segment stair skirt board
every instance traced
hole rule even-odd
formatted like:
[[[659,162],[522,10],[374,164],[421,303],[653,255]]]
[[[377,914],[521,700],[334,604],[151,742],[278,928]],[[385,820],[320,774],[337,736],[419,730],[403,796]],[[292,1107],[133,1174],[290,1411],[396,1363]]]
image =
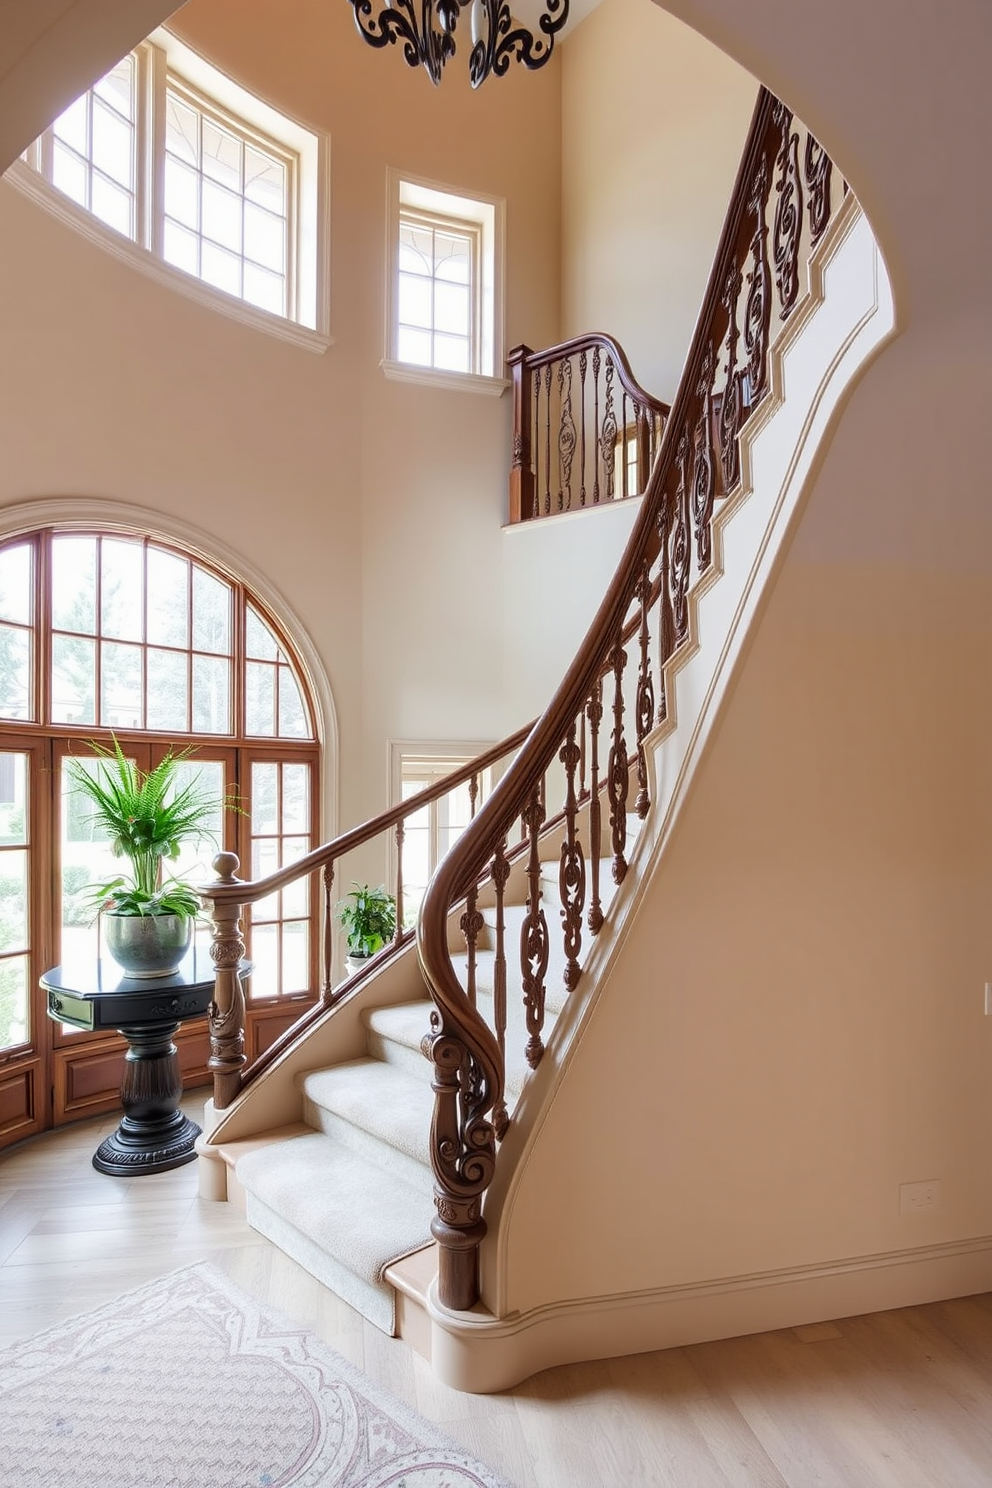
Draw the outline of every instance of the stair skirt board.
[[[434,1211],[432,1192],[419,1190],[343,1148],[321,1133],[312,1133],[246,1154],[237,1164],[237,1177],[245,1189],[247,1222],[385,1333],[395,1336],[395,1292],[384,1276],[387,1266],[431,1244],[430,1224]]]

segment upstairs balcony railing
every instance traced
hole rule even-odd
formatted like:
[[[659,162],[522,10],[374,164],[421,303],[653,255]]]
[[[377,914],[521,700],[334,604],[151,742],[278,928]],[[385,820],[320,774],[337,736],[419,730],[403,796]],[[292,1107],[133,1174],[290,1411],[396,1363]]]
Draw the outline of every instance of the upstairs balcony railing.
[[[507,359],[512,378],[514,424],[509,493],[509,520],[513,524],[642,494],[663,435],[668,406],[644,391],[635,381],[624,351],[609,335],[591,333],[539,352],[518,345]]]

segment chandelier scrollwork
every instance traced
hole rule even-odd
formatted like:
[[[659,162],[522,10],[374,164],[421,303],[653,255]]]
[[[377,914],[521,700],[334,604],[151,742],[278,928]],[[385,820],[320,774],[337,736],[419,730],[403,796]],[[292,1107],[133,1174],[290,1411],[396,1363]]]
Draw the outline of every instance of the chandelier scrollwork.
[[[545,9],[538,22],[539,36],[514,22],[507,0],[418,0],[394,0],[394,4],[376,4],[376,0],[350,0],[360,34],[375,49],[400,42],[406,62],[412,67],[423,66],[436,86],[440,81],[443,69],[456,50],[455,31],[463,12],[467,12],[472,45],[469,57],[469,76],[474,89],[491,75],[504,76],[514,58],[533,71],[546,64],[552,53],[555,36],[563,29],[569,17],[569,0],[545,0]]]

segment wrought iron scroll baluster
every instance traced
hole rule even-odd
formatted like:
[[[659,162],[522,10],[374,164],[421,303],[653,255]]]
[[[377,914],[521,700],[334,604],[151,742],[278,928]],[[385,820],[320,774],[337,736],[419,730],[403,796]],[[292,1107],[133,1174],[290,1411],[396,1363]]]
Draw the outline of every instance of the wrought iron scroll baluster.
[[[739,460],[738,435],[743,421],[742,378],[737,366],[737,351],[739,339],[737,316],[738,301],[742,285],[742,275],[735,261],[728,272],[721,301],[728,314],[726,382],[720,408],[720,434],[721,456],[725,492],[729,495],[737,483],[740,471]]]
[[[754,215],[754,230],[751,241],[751,266],[747,276],[748,290],[744,313],[744,340],[747,353],[748,407],[753,408],[766,391],[767,357],[771,315],[771,291],[767,249],[767,230],[766,210],[768,191],[768,163],[763,154],[756,172],[749,205]]]
[[[599,732],[603,714],[601,680],[597,680],[586,706],[586,715],[589,721],[590,743],[590,801],[589,806],[591,873],[591,897],[587,923],[592,935],[598,934],[604,922],[600,892],[601,833],[602,829],[599,769]]]
[[[566,795],[564,807],[565,835],[560,852],[559,887],[565,958],[564,984],[568,991],[573,991],[579,982],[582,939],[582,920],[585,901],[585,860],[577,829],[578,805],[576,787],[576,774],[580,759],[580,749],[576,739],[576,724],[574,720],[559,755],[566,771]]]
[[[773,252],[776,269],[776,282],[781,303],[780,318],[786,320],[797,302],[799,287],[799,254],[803,217],[803,198],[798,159],[798,133],[792,130],[793,114],[785,105],[778,102],[772,117],[781,130],[781,144],[776,164],[779,172],[775,187],[778,198],[775,212],[773,234]]]
[[[494,1030],[501,1055],[505,1063],[507,1017],[507,971],[505,941],[504,895],[510,872],[510,866],[506,853],[506,837],[498,843],[492,864],[491,875],[495,890],[495,946],[493,992],[493,1010]],[[497,1139],[502,1140],[510,1123],[505,1099],[501,1096],[493,1111],[493,1122]]]
[[[323,942],[322,946],[323,966],[322,997],[325,1002],[330,999],[332,992],[333,960],[333,926],[332,895],[334,879],[334,860],[324,865],[322,873],[323,899]]]
[[[671,557],[673,617],[676,643],[681,643],[687,635],[689,626],[688,595],[691,563],[691,548],[689,530],[688,491],[689,479],[688,470],[690,442],[688,429],[683,428],[679,439],[676,456],[679,474],[675,508],[675,523]]]
[[[572,382],[572,369],[570,356],[560,361],[558,373],[558,391],[560,403],[558,446],[559,450],[559,468],[561,480],[558,498],[558,510],[571,510],[571,472],[576,443],[576,430],[572,410],[571,386]]]
[[[830,217],[832,163],[830,157],[811,133],[807,133],[804,154],[804,172],[808,198],[808,207],[811,235],[811,247],[816,245],[826,228]]]
[[[244,1043],[245,1001],[239,969],[245,950],[241,927],[242,904],[235,902],[209,901],[213,928],[210,955],[215,968],[215,990],[208,1011],[210,1053],[207,1064],[214,1077],[214,1105],[218,1110],[226,1108],[238,1094],[242,1069],[245,1063]],[[236,854],[222,851],[212,861],[218,876],[216,886],[231,886],[243,882],[236,876],[240,863]]]
[[[550,362],[545,368],[544,384],[545,388],[545,399],[547,407],[546,428],[546,479],[544,505],[545,515],[550,515],[551,509],[551,391],[552,371]]]
[[[477,908],[478,888],[474,884],[466,896],[466,908],[460,918],[459,924],[465,940],[467,950],[466,993],[470,1005],[474,1008],[477,1004],[477,945],[478,937],[484,925],[484,918]]]
[[[667,684],[665,667],[675,648],[675,633],[672,607],[671,578],[671,495],[667,490],[658,510],[657,527],[660,545],[659,615],[660,619],[658,683],[658,724],[664,723],[667,718]]]
[[[649,615],[651,592],[650,565],[645,563],[638,586],[637,594],[640,610],[639,643],[639,669],[636,700],[637,762],[638,792],[635,802],[635,809],[640,821],[646,818],[650,805],[645,748],[645,741],[654,723],[654,692],[650,660],[650,642]]]
[[[596,345],[593,352],[594,404],[594,422],[595,444],[593,504],[598,504],[600,499],[600,433],[599,410],[599,378],[601,363],[600,347]]]
[[[535,1070],[544,1052],[543,1035],[546,989],[545,981],[550,951],[548,927],[542,904],[541,867],[539,853],[540,834],[545,815],[540,788],[536,786],[524,811],[529,843],[529,854],[527,870],[528,893],[526,914],[521,928],[520,951],[523,995],[528,1036],[525,1052],[528,1065]]]
[[[605,499],[612,500],[615,494],[615,467],[617,432],[617,423],[613,405],[613,390],[614,366],[612,358],[607,354],[604,378],[605,389],[604,400],[604,414],[600,441],[604,471]]]
[[[579,356],[580,390],[580,418],[581,440],[580,465],[580,507],[586,507],[586,469],[587,451],[586,428],[586,388],[588,361],[587,351],[583,347]]]
[[[692,488],[692,510],[699,570],[701,574],[709,568],[712,555],[712,537],[711,524],[714,504],[716,476],[712,440],[712,383],[715,360],[712,339],[707,344],[696,394],[700,408],[694,439],[695,458]]]
[[[614,679],[613,725],[608,767],[607,785],[610,810],[612,853],[612,876],[617,887],[623,882],[627,869],[625,853],[626,841],[626,806],[629,787],[629,765],[624,728],[625,705],[623,691],[623,678],[627,656],[622,644],[622,629],[610,653],[610,663]]]

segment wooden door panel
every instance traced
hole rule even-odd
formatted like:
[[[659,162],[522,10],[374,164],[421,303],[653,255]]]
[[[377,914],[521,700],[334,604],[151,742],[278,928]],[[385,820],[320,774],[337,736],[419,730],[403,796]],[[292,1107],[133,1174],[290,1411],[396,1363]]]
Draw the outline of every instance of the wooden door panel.
[[[10,1068],[0,1070],[0,1145],[5,1145],[22,1140],[42,1130],[45,1105],[43,1097],[43,1062],[39,1056],[19,1061]]]

